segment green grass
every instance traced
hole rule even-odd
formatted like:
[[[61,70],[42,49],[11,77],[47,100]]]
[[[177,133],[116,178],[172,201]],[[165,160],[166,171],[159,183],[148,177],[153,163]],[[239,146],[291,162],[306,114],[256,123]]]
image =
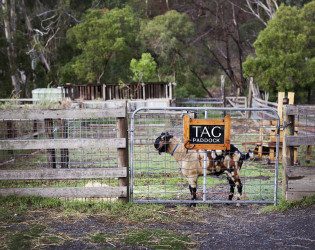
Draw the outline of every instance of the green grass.
[[[23,249],[31,249],[32,243],[33,240],[39,238],[47,227],[40,225],[31,225],[25,229],[14,234],[10,237],[9,235],[9,249],[14,249],[18,250]]]
[[[43,247],[41,246],[54,245],[60,243],[63,239],[54,235],[50,235],[46,232],[48,227],[43,225],[37,224],[32,224],[28,225],[22,229],[14,232],[10,231],[4,232],[4,237],[5,241],[1,243],[3,244],[1,249],[19,250],[24,249],[38,249]]]
[[[132,230],[124,230],[116,234],[108,234],[98,233],[90,236],[90,240],[95,243],[109,243],[112,245],[118,244],[123,241],[126,245],[135,247],[155,249],[187,249],[191,245],[191,241],[190,237],[174,231],[169,230],[157,229],[144,229],[136,230],[130,229]]]
[[[283,212],[289,210],[301,208],[313,205],[314,203],[315,205],[315,195],[313,195],[309,197],[305,197],[300,201],[291,201],[281,200],[279,204],[276,206],[266,206],[263,208],[262,208],[261,212]]]
[[[245,178],[254,177],[263,177],[261,176],[268,177],[274,177],[275,175],[275,169],[273,168],[268,168],[263,165],[259,162],[246,162],[246,166],[243,166],[240,173],[241,177],[247,177]]]
[[[163,205],[155,204],[138,205],[124,202],[112,202],[90,201],[68,201],[51,198],[43,198],[36,196],[27,197],[9,196],[4,197],[0,197],[0,221],[13,222],[16,220],[15,214],[19,215],[31,210],[40,209],[55,209],[59,213],[63,213],[66,215],[76,212],[90,214],[100,213],[118,218],[123,218],[127,220],[144,223],[153,220],[165,223],[170,223],[170,218],[159,212],[165,207]]]
[[[244,186],[244,192],[246,199],[247,200],[251,200],[255,201],[262,200],[267,200],[272,201],[274,198],[274,180],[263,180],[256,179],[248,181],[247,181]]]
[[[129,231],[129,236],[124,239],[124,242],[129,245],[136,246],[142,246],[154,249],[186,249],[189,242],[190,244],[190,238],[188,237],[172,231],[157,229],[153,229],[149,230],[144,228],[143,230],[139,230]]]

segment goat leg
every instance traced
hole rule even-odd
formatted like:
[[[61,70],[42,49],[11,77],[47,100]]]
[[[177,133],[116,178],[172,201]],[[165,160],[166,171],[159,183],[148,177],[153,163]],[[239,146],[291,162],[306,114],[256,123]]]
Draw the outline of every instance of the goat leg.
[[[228,177],[228,179],[230,186],[230,191],[229,198],[227,199],[232,200],[233,199],[235,187],[235,183],[232,179]]]
[[[189,185],[190,192],[192,196],[192,200],[196,200],[196,187],[194,188],[190,186],[192,185]],[[190,207],[196,207],[196,203],[190,203]]]
[[[238,195],[237,200],[241,200],[240,199],[242,195],[242,186],[243,186],[240,179],[239,179],[236,181],[237,185]]]

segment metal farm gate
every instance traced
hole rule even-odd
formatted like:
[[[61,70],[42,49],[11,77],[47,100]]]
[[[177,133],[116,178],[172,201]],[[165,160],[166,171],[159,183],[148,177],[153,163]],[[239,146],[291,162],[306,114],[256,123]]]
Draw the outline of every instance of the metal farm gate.
[[[197,200],[193,203],[277,203],[277,195],[282,192],[278,188],[279,134],[280,125],[279,116],[274,110],[266,108],[225,108],[203,107],[174,107],[164,108],[139,108],[132,115],[131,121],[130,175],[130,199],[136,203],[192,203],[187,180],[181,172],[180,167],[171,154],[163,153],[159,154],[154,146],[156,138],[164,132],[174,136],[184,143],[183,135],[184,127],[184,116],[188,116],[193,119],[221,119],[230,116],[230,142],[242,152],[247,152],[250,148],[255,154],[254,160],[244,161],[240,174],[243,187],[243,194],[240,200],[228,200],[230,187],[225,175],[216,176],[214,175],[206,176],[206,159],[204,163],[204,176],[198,177],[197,192]],[[256,114],[254,119],[249,119],[249,112]],[[186,154],[195,154],[196,150],[188,150]],[[202,153],[208,154],[204,149]]]

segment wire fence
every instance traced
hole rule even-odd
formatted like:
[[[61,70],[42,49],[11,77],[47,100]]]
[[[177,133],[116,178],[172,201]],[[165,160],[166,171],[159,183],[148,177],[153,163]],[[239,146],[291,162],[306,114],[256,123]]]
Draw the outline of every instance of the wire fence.
[[[38,194],[51,197],[80,197],[95,198],[108,196],[113,197],[127,197],[129,184],[116,191],[112,188],[119,188],[121,178],[128,179],[128,171],[121,167],[127,167],[126,160],[120,161],[118,150],[123,149],[128,151],[126,136],[124,140],[118,136],[120,116],[127,120],[126,109],[96,109],[64,110],[1,110],[0,115],[0,195],[13,194],[31,195]],[[251,203],[275,203],[275,199],[280,196],[282,185],[278,184],[282,182],[282,130],[276,117],[274,110],[260,109],[204,107],[204,102],[201,107],[163,108],[143,108],[138,110],[130,117],[131,127],[129,136],[131,144],[130,154],[131,172],[131,193],[133,201],[139,203],[153,202],[166,203],[170,202],[181,203],[191,203],[191,195],[188,185],[189,179],[184,176],[180,164],[170,154],[158,153],[154,146],[156,138],[163,133],[167,132],[177,138],[183,143],[183,116],[188,116],[192,119],[222,119],[227,116],[231,117],[230,140],[243,154],[251,150],[256,154],[254,160],[244,161],[240,174],[243,190],[240,202]],[[198,180],[197,193],[197,202],[217,203],[238,202],[235,195],[231,201],[227,200],[230,193],[230,187],[225,175],[212,175],[206,177],[200,176]],[[314,115],[301,114],[296,115],[295,124],[295,134],[312,138],[315,133],[314,127],[315,123]],[[300,166],[314,166],[314,145],[305,145],[295,148],[294,163]],[[200,154],[193,150],[189,150],[192,162],[197,161]],[[248,119],[246,115],[249,110],[252,114],[259,113]]]

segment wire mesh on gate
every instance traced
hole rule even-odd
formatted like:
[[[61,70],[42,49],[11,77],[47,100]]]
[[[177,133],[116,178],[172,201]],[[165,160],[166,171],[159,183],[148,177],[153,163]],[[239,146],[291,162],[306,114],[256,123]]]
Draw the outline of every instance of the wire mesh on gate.
[[[222,119],[226,116],[231,116],[231,143],[237,147],[241,152],[247,152],[250,148],[255,154],[255,159],[251,161],[244,161],[240,174],[243,187],[241,202],[250,203],[275,203],[278,191],[278,155],[279,137],[277,133],[271,133],[270,129],[279,128],[279,119],[275,121],[255,120],[248,119],[241,115],[240,111],[244,112],[258,110],[256,109],[203,108],[143,108],[136,110],[133,114],[131,122],[131,195],[133,202],[142,203],[150,202],[163,203],[191,203],[191,196],[187,178],[183,176],[181,169],[181,163],[176,161],[169,153],[158,153],[154,146],[156,138],[163,133],[167,132],[177,138],[183,143],[183,117],[187,115],[196,119],[204,119],[207,110],[207,119]],[[218,175],[213,174],[205,177],[199,176],[197,187],[197,202],[215,203],[238,202],[234,198],[231,202],[227,200],[230,193],[230,187],[225,175]],[[275,141],[273,149],[266,155],[262,145]],[[190,150],[186,152],[194,159],[198,152],[194,150]],[[259,112],[274,112],[267,109],[259,109]],[[269,154],[274,154],[271,162]]]

